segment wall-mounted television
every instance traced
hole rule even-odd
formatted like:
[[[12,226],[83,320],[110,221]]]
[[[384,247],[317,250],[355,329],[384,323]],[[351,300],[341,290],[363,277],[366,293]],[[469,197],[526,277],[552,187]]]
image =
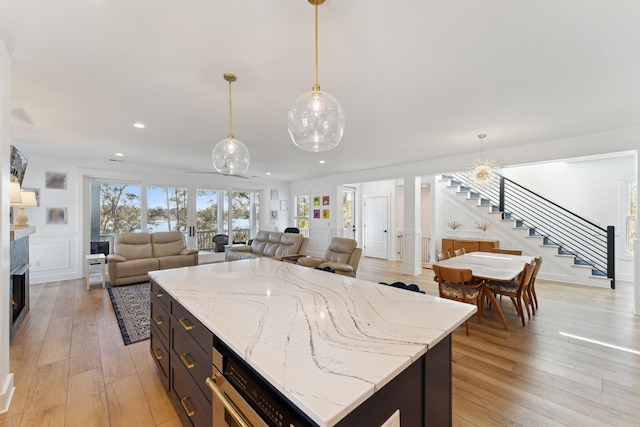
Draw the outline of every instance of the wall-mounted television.
[[[11,182],[18,182],[22,187],[22,184],[27,166],[28,160],[15,146],[11,145],[10,162],[10,168]]]

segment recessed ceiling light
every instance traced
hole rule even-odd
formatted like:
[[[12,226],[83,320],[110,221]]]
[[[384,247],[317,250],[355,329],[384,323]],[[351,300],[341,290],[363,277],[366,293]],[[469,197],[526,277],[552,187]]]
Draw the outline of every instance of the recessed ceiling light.
[[[119,152],[118,152],[114,154],[116,155],[114,156],[120,157],[124,157],[124,154]]]
[[[271,172],[266,172],[266,175],[270,176],[271,174]]]
[[[326,163],[325,160],[321,160],[320,159],[319,164],[325,164]]]
[[[140,129],[144,129],[145,127],[145,125],[144,124],[140,122],[137,122],[133,124],[134,127]]]

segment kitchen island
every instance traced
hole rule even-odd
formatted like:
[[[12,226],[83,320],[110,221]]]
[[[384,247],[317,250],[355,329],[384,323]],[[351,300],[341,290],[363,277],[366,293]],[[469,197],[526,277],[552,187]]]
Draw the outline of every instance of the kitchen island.
[[[267,259],[252,259],[151,272],[152,286],[167,293],[179,309],[188,311],[210,332],[309,419],[317,426],[380,425],[399,408],[402,426],[451,424],[451,332],[477,311],[474,306],[286,263]],[[152,326],[152,353],[156,353]]]

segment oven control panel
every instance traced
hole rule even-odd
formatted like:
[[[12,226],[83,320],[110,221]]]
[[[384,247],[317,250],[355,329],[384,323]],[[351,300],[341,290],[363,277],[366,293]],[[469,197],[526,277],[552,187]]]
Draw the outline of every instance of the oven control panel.
[[[287,427],[296,425],[293,421],[288,419],[285,412],[274,398],[268,395],[267,391],[258,385],[250,373],[246,372],[232,360],[228,360],[225,369],[225,376],[243,396],[256,406],[263,417],[267,418],[270,425],[281,427],[285,426]]]

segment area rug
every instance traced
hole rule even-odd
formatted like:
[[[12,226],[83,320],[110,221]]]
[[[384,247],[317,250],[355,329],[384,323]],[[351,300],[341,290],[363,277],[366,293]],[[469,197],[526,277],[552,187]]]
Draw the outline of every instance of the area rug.
[[[150,283],[146,283],[120,286],[108,289],[114,310],[121,332],[125,345],[127,345],[150,338]]]

